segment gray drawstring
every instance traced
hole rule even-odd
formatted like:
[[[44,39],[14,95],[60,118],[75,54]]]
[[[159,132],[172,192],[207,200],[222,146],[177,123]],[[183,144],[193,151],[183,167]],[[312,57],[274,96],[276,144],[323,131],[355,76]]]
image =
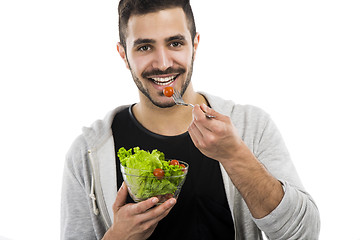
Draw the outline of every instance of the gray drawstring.
[[[109,229],[111,225],[111,219],[107,211],[106,210],[106,206],[103,197],[102,192],[101,185],[99,185],[99,188],[97,188],[98,184],[99,184],[101,183],[97,181],[98,171],[96,159],[91,156],[93,155],[91,150],[88,150],[89,157],[91,164],[92,168],[91,177],[91,187],[89,197],[91,198],[93,207],[93,212],[96,216],[100,215],[104,221],[104,222],[106,229]],[[97,191],[95,194],[95,186]],[[95,196],[97,192],[98,196]],[[102,210],[100,214],[100,209]]]
[[[94,177],[92,173],[91,178],[91,191],[89,195],[89,196],[92,200],[93,210],[94,214],[97,215],[99,214],[99,209],[97,207],[96,201],[96,197],[94,189]]]

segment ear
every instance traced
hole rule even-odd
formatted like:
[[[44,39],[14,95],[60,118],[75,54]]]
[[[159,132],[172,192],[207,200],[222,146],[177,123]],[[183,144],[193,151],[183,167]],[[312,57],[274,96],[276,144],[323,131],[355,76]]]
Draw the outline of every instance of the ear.
[[[130,69],[129,66],[127,59],[126,53],[124,48],[118,41],[117,46],[117,50],[121,57],[124,61],[127,68]]]
[[[195,59],[197,49],[199,44],[200,38],[200,34],[198,33],[196,33],[194,40],[194,57]]]

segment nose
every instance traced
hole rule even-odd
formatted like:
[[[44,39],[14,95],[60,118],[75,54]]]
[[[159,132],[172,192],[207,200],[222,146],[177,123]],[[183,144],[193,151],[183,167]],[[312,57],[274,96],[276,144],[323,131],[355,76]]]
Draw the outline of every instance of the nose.
[[[153,62],[153,68],[156,68],[162,71],[164,71],[173,65],[173,63],[170,52],[165,48],[158,48],[156,52],[156,56]]]

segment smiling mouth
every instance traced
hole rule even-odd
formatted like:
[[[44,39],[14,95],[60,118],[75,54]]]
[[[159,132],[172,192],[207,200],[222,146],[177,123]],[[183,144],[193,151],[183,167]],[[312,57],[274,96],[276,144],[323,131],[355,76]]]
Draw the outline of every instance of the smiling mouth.
[[[156,84],[162,86],[168,85],[175,81],[180,74],[175,75],[166,77],[159,77],[147,78],[152,81]]]

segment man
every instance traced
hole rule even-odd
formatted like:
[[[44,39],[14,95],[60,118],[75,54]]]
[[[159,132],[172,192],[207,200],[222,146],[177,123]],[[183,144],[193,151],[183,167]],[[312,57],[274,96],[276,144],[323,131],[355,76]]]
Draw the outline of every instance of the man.
[[[77,138],[69,151],[65,165],[62,199],[62,239],[262,239],[261,230],[271,239],[317,239],[319,232],[319,217],[317,207],[309,194],[305,192],[280,135],[274,124],[266,113],[256,107],[237,105],[205,93],[201,94],[194,91],[191,81],[192,68],[200,38],[196,30],[189,0],[122,0],[119,4],[119,20],[120,42],[117,47],[139,90],[140,101],[132,106],[122,106],[114,110],[102,121],[95,122],[91,128],[85,128],[82,135]],[[188,175],[178,199],[171,198],[159,206],[156,196],[140,203],[133,203],[129,197],[127,186],[123,182],[116,153],[120,147],[130,148],[138,146],[146,150],[158,149],[169,157],[186,161],[190,165]],[[195,104],[194,108],[175,105],[172,99],[164,96],[163,90],[167,85],[180,90],[185,101]],[[216,116],[210,119],[204,113]]]

